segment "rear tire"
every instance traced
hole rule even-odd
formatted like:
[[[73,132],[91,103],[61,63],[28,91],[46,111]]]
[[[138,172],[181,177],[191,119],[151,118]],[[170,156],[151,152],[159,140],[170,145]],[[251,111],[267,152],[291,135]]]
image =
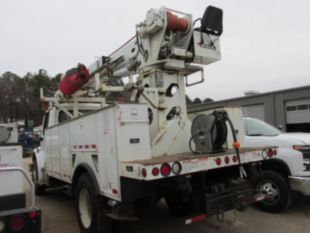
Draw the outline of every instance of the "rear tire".
[[[255,189],[263,193],[269,197],[268,199],[261,201],[256,203],[257,207],[265,211],[275,213],[279,213],[284,211],[289,208],[292,202],[292,193],[287,180],[280,174],[276,172],[266,170],[261,173],[256,179],[254,185]]]
[[[76,187],[75,191],[75,195],[76,199],[75,198],[76,213],[81,233],[111,233],[113,229],[113,220],[106,216],[106,212],[104,211],[106,207],[103,199],[96,194],[94,185],[92,179],[86,174],[82,174],[79,178]]]
[[[176,217],[182,217],[187,216],[193,213],[193,209],[191,199],[187,200],[182,200],[182,196],[178,193],[176,191],[165,196],[165,200],[168,207],[172,215]]]

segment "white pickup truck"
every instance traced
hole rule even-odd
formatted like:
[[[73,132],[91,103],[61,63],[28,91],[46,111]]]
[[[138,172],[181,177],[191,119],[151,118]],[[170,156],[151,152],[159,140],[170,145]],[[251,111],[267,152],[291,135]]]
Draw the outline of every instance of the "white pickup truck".
[[[292,199],[292,194],[291,190],[299,193],[305,196],[310,196],[310,134],[304,133],[284,133],[270,125],[260,120],[253,118],[244,118],[245,132],[245,145],[243,146],[250,147],[269,146],[271,145],[279,147],[277,158],[264,163],[264,169],[276,171],[284,177],[266,177],[265,181],[261,184],[261,188],[267,192],[271,198],[264,200],[258,204],[261,209],[274,212],[282,211],[289,207]]]

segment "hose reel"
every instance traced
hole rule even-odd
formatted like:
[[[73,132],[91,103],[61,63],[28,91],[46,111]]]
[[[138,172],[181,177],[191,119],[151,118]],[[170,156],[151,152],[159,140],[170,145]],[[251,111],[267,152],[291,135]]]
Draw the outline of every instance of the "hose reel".
[[[215,111],[209,115],[201,114],[194,118],[191,129],[192,136],[189,143],[190,149],[194,154],[207,153],[218,153],[224,151],[223,146],[227,139],[227,130],[226,121],[228,117],[227,112],[223,111]],[[195,145],[195,150],[191,147],[193,141]]]

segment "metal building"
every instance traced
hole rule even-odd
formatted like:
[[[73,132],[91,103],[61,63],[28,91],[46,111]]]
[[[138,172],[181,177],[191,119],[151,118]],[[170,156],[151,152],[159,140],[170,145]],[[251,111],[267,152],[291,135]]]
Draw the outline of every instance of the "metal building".
[[[203,110],[212,109],[223,107],[241,107],[244,115],[245,116],[258,118],[271,124],[288,132],[310,132],[310,86],[305,86],[301,87],[288,89],[278,91],[252,95],[230,99],[206,103],[188,105],[188,112],[195,112]]]

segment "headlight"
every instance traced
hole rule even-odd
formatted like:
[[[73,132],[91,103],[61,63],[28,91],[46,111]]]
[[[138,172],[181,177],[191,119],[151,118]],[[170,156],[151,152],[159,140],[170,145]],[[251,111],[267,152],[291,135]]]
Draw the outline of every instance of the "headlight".
[[[310,171],[310,146],[308,145],[295,145],[294,144],[293,149],[298,151],[302,153],[303,157],[303,165],[304,171]]]
[[[310,145],[293,145],[293,149],[299,151],[310,151]]]

